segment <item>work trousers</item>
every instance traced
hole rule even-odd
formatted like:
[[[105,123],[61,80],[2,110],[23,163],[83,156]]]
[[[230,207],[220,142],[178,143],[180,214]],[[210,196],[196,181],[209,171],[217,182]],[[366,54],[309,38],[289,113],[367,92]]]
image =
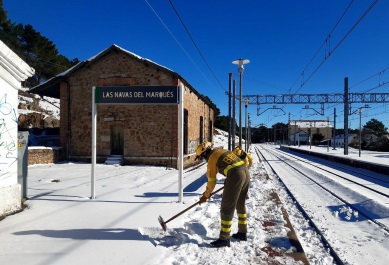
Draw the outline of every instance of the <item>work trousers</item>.
[[[243,233],[247,233],[247,224],[246,207],[245,202],[249,187],[250,179],[250,175],[248,169],[245,165],[244,165],[231,169],[228,173],[225,182],[224,189],[222,197],[220,213],[221,213],[221,229],[220,233],[219,238],[223,240],[228,240],[230,236],[232,221],[234,214],[236,208],[238,216],[238,231]]]

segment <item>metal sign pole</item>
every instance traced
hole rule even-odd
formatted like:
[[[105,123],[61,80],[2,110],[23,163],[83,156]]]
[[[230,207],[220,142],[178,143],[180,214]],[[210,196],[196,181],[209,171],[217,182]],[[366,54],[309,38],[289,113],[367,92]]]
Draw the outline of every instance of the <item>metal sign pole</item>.
[[[178,190],[179,198],[179,202],[182,203],[183,201],[183,164],[184,146],[183,142],[184,130],[184,87],[180,84],[178,94],[179,92],[179,123],[178,121],[179,129],[179,142],[178,140],[179,146],[179,162],[178,160],[179,166],[179,192]]]
[[[95,97],[96,88],[94,85],[92,88],[92,143],[91,147],[92,149],[91,166],[92,164],[91,173],[91,199],[95,199],[95,174],[96,154],[96,135],[97,115],[97,110],[96,106]]]
[[[91,199],[96,199],[95,188],[95,171],[96,159],[97,109],[97,104],[163,104],[161,105],[170,104],[179,105],[178,123],[179,131],[178,143],[179,147],[178,152],[177,163],[179,167],[179,199],[181,203],[183,195],[182,186],[183,164],[183,121],[184,117],[183,96],[184,98],[183,86],[180,87],[182,91],[179,95],[178,86],[140,86],[120,87],[116,86],[108,87],[98,87],[92,86],[92,130],[91,161],[92,166],[91,173]]]

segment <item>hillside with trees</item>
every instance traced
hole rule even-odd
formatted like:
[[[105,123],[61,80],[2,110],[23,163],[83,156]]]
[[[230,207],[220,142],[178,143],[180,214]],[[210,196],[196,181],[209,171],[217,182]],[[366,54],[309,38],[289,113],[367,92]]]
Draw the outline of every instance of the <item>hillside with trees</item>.
[[[33,87],[57,74],[62,72],[79,62],[77,58],[70,60],[59,53],[54,43],[35,29],[32,25],[23,25],[19,23],[15,23],[8,19],[7,15],[7,11],[3,9],[3,0],[0,0],[0,39],[12,50],[28,64],[35,69],[35,74],[24,82],[24,86],[29,88]]]

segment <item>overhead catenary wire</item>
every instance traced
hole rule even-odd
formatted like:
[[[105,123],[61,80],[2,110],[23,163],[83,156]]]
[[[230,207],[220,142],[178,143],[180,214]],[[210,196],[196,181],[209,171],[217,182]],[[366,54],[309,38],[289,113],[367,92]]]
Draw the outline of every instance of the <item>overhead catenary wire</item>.
[[[327,44],[329,39],[330,39],[332,34],[340,23],[341,21],[349,10],[351,6],[354,2],[354,0],[352,0],[340,17],[330,32],[317,50],[306,66],[298,77],[293,83],[286,93],[287,94],[291,92],[293,88],[300,79],[303,78],[303,80],[300,85],[300,86],[297,91],[293,93],[293,95],[297,94],[308,81],[318,70],[324,63],[328,58],[332,53],[330,49],[329,49],[328,53],[328,57],[327,58],[327,53],[325,57],[325,58],[316,69],[309,77],[309,78],[304,81],[305,73],[308,68],[312,63],[321,50],[322,50],[323,46]],[[279,111],[277,113],[273,118],[275,118]]]
[[[189,58],[192,63],[198,70],[208,82],[210,82],[209,80],[201,70],[199,66],[197,65],[193,59],[178,40],[162,19],[148,1],[149,0],[145,0],[145,1],[149,7],[158,19],[168,32],[171,36],[184,52],[188,58]]]
[[[294,82],[290,88],[288,89],[287,93],[289,93],[301,77],[304,77],[306,71],[311,64],[324,46],[327,44],[330,39],[332,34],[335,30],[350,8],[354,1],[355,0],[352,0],[334,26],[321,45],[308,63],[299,76]],[[307,79],[304,83],[294,94],[298,93],[298,92],[302,87],[308,81]],[[328,54],[331,55],[331,51],[330,48]],[[329,58],[327,57],[327,55],[325,59]]]
[[[353,88],[373,79],[375,77],[380,76],[384,73],[389,69],[389,67],[388,67],[384,69],[375,74],[374,74],[369,77],[364,79],[349,87],[349,89]],[[382,80],[381,79],[377,85],[364,90],[362,93],[364,94],[372,91],[379,88],[389,85],[389,81]],[[342,103],[339,103],[335,104],[331,104],[323,110],[327,110],[335,107],[341,104]],[[371,116],[375,116],[386,113],[386,111],[382,112],[380,112],[368,115]],[[384,105],[376,107],[377,108],[370,108],[370,110],[377,109],[379,109],[387,106],[386,102]],[[308,114],[303,117],[307,118],[312,117],[312,116],[316,116],[315,112],[314,114]],[[343,108],[338,115],[338,116],[343,113],[344,113]],[[342,93],[344,92],[339,92]],[[354,119],[349,119],[352,120]]]
[[[207,66],[209,70],[212,74],[215,79],[219,84],[225,92],[227,92],[226,90],[221,83],[214,73],[207,61],[200,50],[198,46],[194,40],[188,29],[182,19],[174,5],[171,0],[169,0],[170,3],[173,9],[180,21],[185,30],[190,38],[196,49]]]
[[[354,24],[351,28],[343,37],[335,46],[332,50],[330,50],[328,57],[325,57],[317,67],[310,75],[307,79],[307,80],[303,82],[301,87],[298,89],[296,93],[298,93],[303,86],[320,68],[328,58],[329,56],[333,54],[333,53],[343,42],[351,33],[357,26],[362,20],[370,11],[377,3],[380,0],[375,0],[363,14]]]
[[[369,77],[357,82],[356,84],[349,86],[349,91],[353,88],[362,84],[366,82],[371,80],[372,78],[383,75],[385,72],[385,71],[389,70],[389,67],[388,67],[384,69],[375,74],[374,74]],[[364,94],[372,91],[373,90],[383,87],[389,84],[389,81],[382,80],[379,80],[378,85],[369,88],[364,90],[363,92],[359,92]],[[325,109],[328,109],[336,106],[342,103],[338,103],[333,105],[332,105]],[[343,93],[343,91],[339,92],[337,93]]]
[[[374,117],[387,113],[386,107],[389,105],[387,103],[383,103],[383,105],[374,107],[375,108],[369,108],[371,114],[368,114],[364,113],[363,117],[365,118],[370,117]],[[375,74],[372,75],[367,78],[364,79],[349,87],[349,89],[354,88],[368,81],[369,81],[375,77],[379,76],[380,78],[389,68],[389,67],[388,67],[384,69]],[[362,93],[367,93],[382,87],[389,85],[389,81],[381,80],[379,80],[378,85],[369,88],[364,90]],[[371,113],[374,110],[378,110],[383,108],[385,108],[385,110],[383,111]],[[357,120],[359,118],[349,118],[349,121]],[[343,109],[340,113],[340,114],[344,113]]]
[[[341,39],[335,46],[332,50],[329,50],[328,56],[326,56],[308,77],[306,80],[303,80],[300,86],[297,91],[293,93],[294,95],[298,93],[302,88],[313,76],[321,67],[324,63],[345,40],[357,26],[362,20],[371,10],[378,2],[380,0],[375,0],[366,10],[343,37]],[[289,93],[297,82],[301,77],[305,77],[305,71],[307,68],[311,63],[318,53],[318,52],[323,46],[331,35],[349,9],[351,5],[354,1],[352,1],[346,9],[328,36],[308,64],[306,68],[304,68],[304,69],[300,75],[290,88],[288,89],[288,93]]]
[[[389,67],[386,68],[371,76],[367,78],[362,80],[355,84],[349,87],[350,89],[355,87],[361,85],[361,84],[366,82],[377,76],[380,76],[384,74],[385,72],[385,71],[389,70]],[[380,87],[380,85],[387,83],[388,82],[383,81],[383,83],[379,82],[379,86],[377,86]]]

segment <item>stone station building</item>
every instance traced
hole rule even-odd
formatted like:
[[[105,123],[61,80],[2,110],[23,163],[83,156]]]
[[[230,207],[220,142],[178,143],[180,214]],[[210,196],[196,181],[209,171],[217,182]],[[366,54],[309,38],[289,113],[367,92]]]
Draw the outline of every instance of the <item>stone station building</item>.
[[[174,71],[123,49],[117,45],[113,45],[90,59],[79,63],[73,67],[42,84],[33,88],[28,92],[60,99],[60,142],[67,160],[91,162],[92,141],[92,87],[106,87],[179,86],[184,89],[178,93],[184,93],[184,168],[193,164],[197,145],[204,141],[212,141],[215,110],[212,103],[194,89],[187,81]],[[96,148],[97,162],[104,162],[109,156],[116,155],[122,157],[124,164],[143,164],[160,165],[177,168],[179,149],[178,141],[179,133],[179,105],[131,104],[97,104],[97,144]]]

